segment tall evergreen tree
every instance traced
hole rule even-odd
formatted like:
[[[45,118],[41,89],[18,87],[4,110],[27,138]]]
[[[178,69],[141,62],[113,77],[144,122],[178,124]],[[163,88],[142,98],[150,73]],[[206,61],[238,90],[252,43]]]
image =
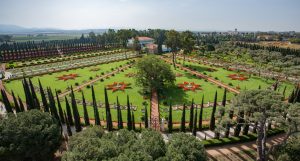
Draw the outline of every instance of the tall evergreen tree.
[[[222,101],[222,106],[226,107],[224,106],[226,106],[226,101],[227,93],[227,89],[225,87]]]
[[[104,87],[105,98],[105,102],[106,116],[106,124],[108,131],[112,131],[113,128],[111,115],[109,102],[107,93],[107,89],[105,88]]]
[[[27,110],[33,109],[34,108],[34,104],[33,100],[29,87],[28,83],[25,77],[24,77],[22,82],[25,95],[26,99],[26,104]]]
[[[183,109],[182,113],[181,122],[180,130],[181,132],[185,132],[186,130],[185,124],[186,122],[185,123],[186,119],[185,120],[186,107],[184,103],[183,105]]]
[[[70,124],[65,112],[63,112],[64,114],[65,121],[66,123],[68,136],[72,136],[72,132]]]
[[[18,95],[18,100],[20,107],[21,112],[24,112],[25,110],[24,104],[23,103],[20,97]]]
[[[5,91],[2,89],[1,88],[1,93],[4,105],[7,113],[13,113],[13,110],[11,105],[9,101]]]
[[[101,125],[98,109],[96,99],[93,85],[92,88],[92,93],[93,105],[94,113],[95,121],[95,125],[100,125],[101,127]]]
[[[50,88],[47,89],[49,102],[50,107],[49,105],[51,114],[53,116],[59,121],[59,117],[56,106],[54,97],[53,96],[52,92]]]
[[[71,87],[71,97],[72,109],[74,120],[76,131],[76,132],[80,132],[82,129],[81,125],[80,116],[78,110],[76,101],[74,93],[72,86]]]
[[[118,129],[123,129],[123,123],[122,114],[119,102],[118,95],[117,98],[117,112],[118,118],[117,116],[118,120]]]
[[[289,97],[288,101],[289,103],[293,103],[295,98],[295,91],[294,89]]]
[[[46,97],[44,90],[40,81],[41,80],[38,80],[39,84],[39,88],[42,100],[43,106],[45,112],[49,112],[49,107]]]
[[[217,92],[216,90],[214,101],[213,107],[211,115],[210,124],[210,130],[212,130],[212,132],[215,128],[215,115],[217,104]]]
[[[201,132],[202,128],[202,125],[203,115],[204,101],[204,94],[202,97],[201,108],[200,106],[199,120],[199,129]]]
[[[65,123],[64,118],[63,112],[60,101],[58,95],[58,93],[55,89],[57,103],[58,105],[58,112],[60,119],[61,123],[64,124]]]
[[[40,104],[36,94],[35,89],[31,80],[30,78],[29,80],[29,84],[31,92],[34,105],[35,110],[36,109],[40,109]]]
[[[192,102],[190,110],[190,119],[189,124],[189,128],[191,131],[193,127],[194,115],[194,99],[192,99]]]
[[[287,86],[285,86],[282,93],[284,99],[285,99],[285,95]]]
[[[144,115],[145,119],[144,117],[145,124],[144,122],[145,125],[145,128],[148,128],[149,127],[148,122],[149,122],[148,117],[147,103],[145,101],[145,106],[144,104],[145,110],[144,108],[145,112],[145,117]]]
[[[85,125],[88,126],[90,125],[89,114],[88,116],[87,106],[84,95],[83,91],[81,92],[82,94],[82,101],[83,105],[84,117]]]
[[[14,101],[14,105],[16,113],[21,112],[21,109],[20,109],[18,101],[15,96],[13,91],[10,93],[12,93],[13,101]]]
[[[69,104],[67,97],[65,95],[66,108],[68,123],[69,121],[70,126],[73,126],[74,124],[73,118],[70,105]]]
[[[173,129],[173,124],[172,119],[173,121],[172,116],[172,105],[170,101],[169,111],[168,122],[168,132],[171,133],[172,133]]]
[[[136,130],[135,124],[135,120],[134,113],[132,110],[132,130],[136,131],[134,130]]]
[[[127,94],[127,128],[128,130],[132,130],[132,124],[131,111],[130,106],[129,97]]]
[[[196,136],[197,128],[197,107],[196,110],[193,123],[193,127],[192,132],[194,136]]]

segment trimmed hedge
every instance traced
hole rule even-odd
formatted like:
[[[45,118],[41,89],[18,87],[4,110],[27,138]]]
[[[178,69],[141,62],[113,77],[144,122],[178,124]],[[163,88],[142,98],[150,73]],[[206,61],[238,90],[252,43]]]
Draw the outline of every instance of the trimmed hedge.
[[[247,142],[256,140],[257,138],[257,134],[254,134],[253,133],[246,135],[242,135],[238,137],[233,137],[217,139],[213,139],[203,140],[202,142],[203,144],[206,148],[209,147],[224,145],[228,144],[239,143]],[[282,129],[272,129],[267,132],[267,136],[271,136],[282,133],[285,131]]]

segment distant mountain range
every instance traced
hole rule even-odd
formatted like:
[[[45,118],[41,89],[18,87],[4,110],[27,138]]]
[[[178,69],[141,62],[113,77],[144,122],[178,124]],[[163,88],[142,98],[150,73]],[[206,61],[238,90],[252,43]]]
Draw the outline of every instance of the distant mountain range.
[[[108,30],[106,29],[93,29],[75,30],[65,30],[61,29],[45,28],[27,28],[15,25],[12,25],[0,24],[0,34],[41,34],[39,33],[46,34],[51,34],[74,33],[88,33],[92,31],[96,33],[102,33]]]

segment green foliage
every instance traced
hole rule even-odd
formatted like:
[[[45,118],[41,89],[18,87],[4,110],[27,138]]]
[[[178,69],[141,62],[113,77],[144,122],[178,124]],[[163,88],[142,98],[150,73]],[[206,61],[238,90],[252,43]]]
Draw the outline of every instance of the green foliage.
[[[137,71],[136,79],[137,85],[141,86],[143,89],[149,92],[154,89],[158,90],[162,90],[165,86],[166,85],[174,85],[175,79],[175,75],[171,69],[170,66],[160,59],[154,56],[150,55],[143,58],[138,61],[137,62],[135,66]]]
[[[294,161],[299,159],[300,157],[300,137],[298,136],[294,136],[290,138],[289,138],[287,142],[287,143],[282,146],[276,151],[276,155],[275,155],[278,161]]]
[[[0,121],[0,160],[23,160],[27,159],[32,160],[39,160],[43,161],[52,159],[54,153],[60,145],[61,139],[61,129],[59,125],[57,120],[52,117],[49,113],[44,113],[38,110],[32,110],[25,112],[20,112],[16,115],[11,114],[6,118]]]

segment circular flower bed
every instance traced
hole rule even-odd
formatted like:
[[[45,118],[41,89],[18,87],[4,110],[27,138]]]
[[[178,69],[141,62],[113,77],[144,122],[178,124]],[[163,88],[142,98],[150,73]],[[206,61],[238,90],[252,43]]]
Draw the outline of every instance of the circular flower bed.
[[[179,82],[178,87],[183,89],[185,91],[191,91],[202,90],[200,87],[200,85],[196,84],[193,82],[182,82],[184,83],[180,83]]]
[[[240,74],[231,74],[227,76],[233,80],[240,80],[241,81],[248,80],[248,77],[244,76],[246,75]]]
[[[62,80],[66,81],[70,79],[73,79],[74,80],[77,76],[78,78],[78,74],[66,74],[68,75],[63,75],[58,77],[57,76],[58,80]]]

